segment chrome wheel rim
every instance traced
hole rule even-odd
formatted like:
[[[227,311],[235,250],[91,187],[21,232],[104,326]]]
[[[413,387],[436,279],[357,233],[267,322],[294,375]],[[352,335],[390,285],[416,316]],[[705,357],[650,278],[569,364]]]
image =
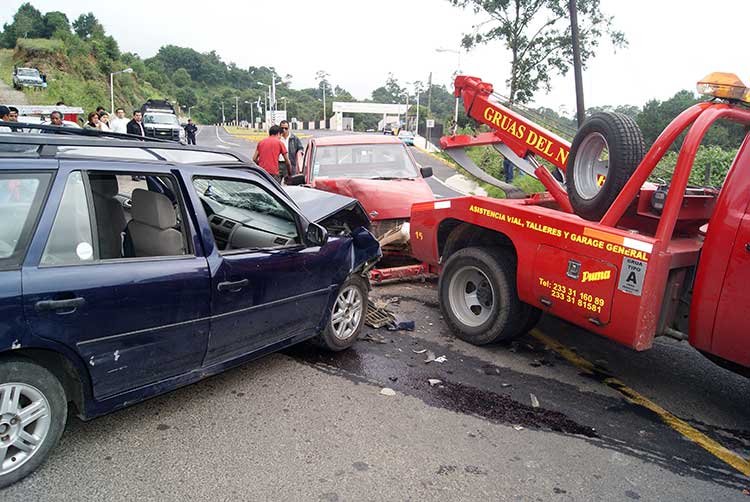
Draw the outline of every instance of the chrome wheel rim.
[[[609,156],[608,143],[602,134],[598,133],[591,133],[585,137],[578,148],[574,162],[574,168],[576,187],[578,194],[583,198],[587,200],[593,199],[600,191],[602,186],[608,175]]]
[[[360,290],[356,287],[350,285],[343,289],[339,294],[333,307],[331,321],[331,326],[335,337],[340,340],[345,340],[352,336],[356,331],[362,318],[364,301]]]
[[[487,275],[478,268],[473,266],[463,266],[451,277],[449,285],[449,299],[452,312],[462,324],[471,327],[479,327],[490,319],[495,308],[496,296],[492,285]]]
[[[0,386],[0,475],[4,475],[20,467],[31,459],[45,441],[50,430],[50,408],[48,400],[38,389],[30,385],[22,383],[5,383]]]

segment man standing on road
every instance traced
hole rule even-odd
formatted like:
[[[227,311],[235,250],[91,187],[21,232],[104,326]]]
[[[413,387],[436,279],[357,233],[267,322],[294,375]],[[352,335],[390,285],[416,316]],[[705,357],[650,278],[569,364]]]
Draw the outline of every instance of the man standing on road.
[[[188,119],[188,123],[185,127],[187,142],[190,145],[196,145],[196,139],[197,127],[192,121],[192,119]]]
[[[127,123],[126,130],[128,134],[132,134],[141,136],[145,136],[145,130],[142,123],[142,114],[140,110],[135,110],[133,113],[133,119]]]
[[[289,122],[285,120],[280,121],[281,135],[281,140],[287,149],[289,164],[285,162],[282,156],[279,157],[279,168],[280,176],[285,178],[297,174],[298,170],[298,153],[305,151],[302,143],[297,136],[291,133]]]
[[[123,108],[117,108],[115,114],[115,118],[111,119],[109,124],[112,132],[125,134],[127,131],[127,127],[128,121],[125,117],[125,112]]]
[[[252,160],[258,165],[274,177],[277,181],[281,182],[282,178],[279,172],[279,157],[283,158],[284,162],[288,165],[290,164],[286,148],[280,139],[281,127],[274,125],[269,130],[269,136],[258,143]]]

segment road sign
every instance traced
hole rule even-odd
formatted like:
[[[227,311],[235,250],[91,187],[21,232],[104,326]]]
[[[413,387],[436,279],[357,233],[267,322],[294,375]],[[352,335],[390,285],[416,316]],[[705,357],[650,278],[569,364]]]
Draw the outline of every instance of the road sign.
[[[426,127],[429,128],[433,128],[435,127],[435,123],[434,119],[427,119],[426,122]]]

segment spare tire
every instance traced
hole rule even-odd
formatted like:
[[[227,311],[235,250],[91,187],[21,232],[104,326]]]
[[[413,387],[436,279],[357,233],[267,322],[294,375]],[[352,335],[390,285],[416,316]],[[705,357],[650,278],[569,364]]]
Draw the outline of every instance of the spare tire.
[[[645,153],[645,145],[641,131],[633,119],[623,114],[611,112],[601,112],[591,116],[577,132],[572,145],[566,168],[566,183],[569,199],[576,214],[585,219],[599,221],[609,208],[639,164]]]

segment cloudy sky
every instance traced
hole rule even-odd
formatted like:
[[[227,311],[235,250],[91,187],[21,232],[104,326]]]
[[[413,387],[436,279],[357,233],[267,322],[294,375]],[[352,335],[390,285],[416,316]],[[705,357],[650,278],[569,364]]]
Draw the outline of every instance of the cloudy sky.
[[[40,11],[61,10],[72,20],[82,13],[92,11],[119,43],[122,50],[135,52],[144,57],[152,56],[161,45],[172,44],[191,47],[201,52],[215,50],[226,61],[232,61],[242,67],[266,65],[293,76],[292,85],[298,88],[314,86],[316,70],[328,70],[332,83],[345,88],[359,98],[367,98],[372,90],[382,84],[390,71],[402,82],[426,80],[431,71],[435,82],[449,84],[458,62],[456,54],[435,52],[437,48],[458,49],[461,36],[486,18],[451,6],[447,0],[345,0],[231,1],[227,0],[164,2],[137,0],[98,2],[75,0],[30,0]],[[748,0],[726,0],[718,4],[706,3],[703,8],[678,0],[601,0],[603,11],[615,17],[615,26],[625,32],[631,45],[616,52],[603,43],[597,58],[591,61],[584,75],[586,106],[626,104],[641,105],[651,98],[665,99],[684,87],[693,89],[697,80],[712,71],[735,72],[750,85],[750,61],[742,34],[747,25],[744,6]],[[461,54],[461,71],[493,83],[502,94],[509,71],[509,54],[498,42]],[[572,73],[554,79],[551,93],[540,91],[535,98],[536,104],[571,113],[576,108]],[[23,0],[3,0],[0,6],[0,23],[9,21]]]

